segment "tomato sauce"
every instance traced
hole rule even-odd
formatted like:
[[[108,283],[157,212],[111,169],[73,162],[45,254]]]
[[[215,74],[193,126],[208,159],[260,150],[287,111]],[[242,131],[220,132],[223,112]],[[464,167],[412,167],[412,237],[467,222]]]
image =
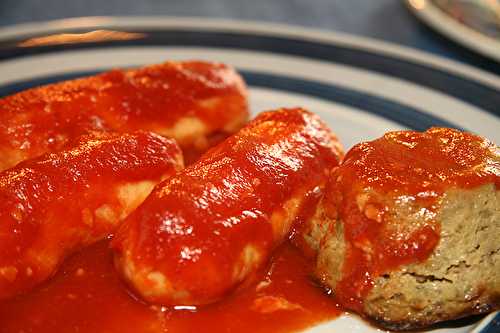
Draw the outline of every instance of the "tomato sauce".
[[[80,248],[98,240],[105,238],[114,231],[120,220],[120,215],[126,215],[142,201],[144,196],[137,193],[128,196],[120,195],[119,187],[146,181],[152,185],[160,182],[161,177],[172,175],[183,166],[181,152],[175,141],[152,133],[136,132],[128,134],[102,133],[82,137],[72,146],[61,152],[44,155],[38,158],[25,161],[13,168],[0,173],[0,299],[25,291],[51,276],[65,256]]]
[[[31,89],[0,99],[0,170],[8,168],[22,160],[59,150],[70,140],[90,131],[107,131],[128,132],[136,130],[147,130],[174,137],[183,148],[192,146],[203,150],[207,148],[207,143],[198,141],[220,132],[229,133],[236,131],[248,117],[248,108],[246,98],[246,87],[241,77],[231,68],[222,64],[192,61],[190,62],[170,62],[129,71],[115,70],[90,77],[67,81]],[[175,127],[186,118],[195,119],[197,123],[183,123],[182,128]]]
[[[0,333],[38,332],[42,333],[71,332],[106,332],[110,333],[163,332],[234,332],[243,333],[266,332],[273,333],[298,331],[341,315],[341,311],[337,303],[311,280],[312,263],[300,255],[298,250],[288,243],[278,248],[268,266],[259,272],[256,282],[215,304],[198,308],[194,307],[163,308],[146,304],[134,298],[122,283],[113,266],[112,254],[107,241],[101,241],[75,255],[65,262],[55,277],[33,292],[0,303]]]
[[[483,138],[451,129],[433,128],[423,133],[409,131],[391,132],[374,141],[357,145],[347,153],[343,163],[332,175],[332,182],[329,186],[327,204],[333,215],[338,214],[344,225],[344,236],[347,243],[346,257],[343,269],[343,276],[335,288],[336,297],[345,307],[360,311],[363,305],[363,299],[371,289],[376,277],[400,266],[425,260],[429,257],[439,242],[440,226],[435,219],[443,194],[450,188],[473,188],[484,184],[493,183],[498,188],[500,177],[500,160],[496,146]],[[395,218],[391,215],[398,201],[409,202],[420,209],[419,225],[405,226],[410,222],[398,223],[398,227],[391,226],[390,220]]]
[[[178,242],[178,246],[189,246],[203,241],[208,254],[218,251],[219,258],[212,274],[227,277],[234,266],[234,255],[244,244],[264,244],[268,248],[262,256],[262,264],[252,268],[251,278],[246,279],[244,284],[227,291],[221,301],[203,306],[164,307],[147,303],[136,297],[121,280],[116,272],[109,240],[103,241],[84,249],[64,262],[55,276],[37,287],[34,291],[0,302],[0,332],[168,332],[221,332],[288,332],[303,329],[320,322],[334,318],[342,312],[334,300],[312,281],[312,262],[304,257],[288,242],[272,252],[288,236],[287,228],[274,230],[267,218],[276,211],[278,215],[287,213],[284,203],[297,190],[314,188],[311,184],[324,184],[329,166],[338,164],[340,151],[336,139],[316,116],[301,110],[284,110],[261,116],[268,121],[258,122],[255,131],[249,129],[208,153],[200,162],[183,172],[209,181],[210,193],[197,193],[199,188],[186,181],[181,181],[186,187],[174,192],[184,199],[175,202],[174,209],[188,204],[203,205],[203,200],[213,203],[210,209],[186,210],[186,214],[197,214],[191,220],[191,225],[177,225],[175,231],[165,238],[167,242],[176,242],[182,227],[197,226],[195,237]],[[241,207],[257,216],[242,216],[254,219],[246,225],[237,223],[205,227],[201,224],[208,215],[217,213],[221,221],[235,222],[230,217],[239,218],[238,212]],[[314,211],[309,206],[318,202],[319,192],[312,190],[307,196],[298,218],[306,218]],[[189,281],[196,283],[204,272],[195,268]],[[149,241],[161,243],[162,236],[157,233]],[[148,205],[142,205],[145,214],[155,214]],[[233,163],[225,163],[229,155],[234,159]],[[160,187],[159,192],[163,195],[168,194]],[[148,231],[151,224],[140,229]],[[219,232],[218,237],[213,237],[212,232]],[[222,244],[227,251],[219,250]],[[274,149],[270,155],[268,147]],[[149,259],[144,255],[140,260]]]
[[[301,201],[308,191],[326,182],[329,169],[338,164],[339,154],[336,149],[338,142],[323,122],[314,114],[298,108],[280,110],[262,113],[240,131],[206,153],[200,160],[158,186],[138,209],[131,214],[117,232],[112,244],[117,253],[118,267],[127,281],[145,300],[165,305],[193,305],[208,304],[224,297],[248,279],[269,257],[273,249],[286,238],[295,215],[294,206],[286,207],[290,200]]]
[[[309,232],[311,227],[308,222],[312,219],[324,194],[324,184],[321,185],[316,187],[307,193],[291,229],[289,239],[296,247],[300,249],[304,256],[305,256],[311,260],[316,260],[317,252],[310,247],[303,236]],[[344,156],[341,153],[340,156]]]

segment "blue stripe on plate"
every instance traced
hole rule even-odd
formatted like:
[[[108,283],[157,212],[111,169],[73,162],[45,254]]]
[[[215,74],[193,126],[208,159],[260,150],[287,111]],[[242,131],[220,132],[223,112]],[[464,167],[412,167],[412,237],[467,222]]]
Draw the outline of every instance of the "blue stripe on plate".
[[[350,89],[330,84],[278,75],[255,72],[240,71],[249,85],[268,88],[302,94],[315,97],[342,104],[371,113],[396,122],[409,128],[421,131],[425,130],[433,126],[458,128],[457,129],[464,130],[464,129],[448,121],[406,105],[387,99]]]
[[[493,317],[493,319],[479,332],[482,333],[499,333],[500,331],[500,312]]]
[[[72,44],[36,47],[15,47],[22,39],[0,42],[0,59],[7,59],[19,56],[75,49],[117,46],[199,46],[221,48],[233,48],[300,56],[313,59],[343,64],[380,73],[415,83],[449,95],[478,107],[500,117],[500,91],[489,86],[456,74],[452,74],[441,69],[422,64],[416,63],[393,56],[379,54],[359,48],[284,37],[254,35],[246,33],[207,31],[165,29],[161,31],[133,31],[147,34],[144,38],[135,40],[92,43]],[[496,73],[500,73],[500,67],[496,66]],[[82,30],[68,30],[67,31],[77,32]]]
[[[307,80],[278,75],[257,72],[245,71],[240,71],[249,85],[291,92],[315,97],[356,108],[375,115],[391,120],[411,129],[422,131],[432,126],[451,127],[464,130],[457,125],[435,116],[400,103],[354,90],[333,85]],[[5,85],[0,87],[0,97],[12,94],[23,90],[42,85],[94,74],[99,73],[95,71],[87,72],[76,72],[29,80]]]

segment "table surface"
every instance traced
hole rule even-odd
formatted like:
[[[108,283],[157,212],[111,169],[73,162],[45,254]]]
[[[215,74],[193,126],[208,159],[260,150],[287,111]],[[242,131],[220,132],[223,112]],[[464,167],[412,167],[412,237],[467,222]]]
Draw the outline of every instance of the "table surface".
[[[411,14],[402,0],[227,0],[67,0],[0,0],[0,27],[14,24],[82,16],[117,16],[140,15],[197,16],[203,17],[262,21],[291,24],[347,33],[361,36],[374,38],[418,49],[472,65],[500,75],[500,64],[476,54],[448,40],[422,24]]]

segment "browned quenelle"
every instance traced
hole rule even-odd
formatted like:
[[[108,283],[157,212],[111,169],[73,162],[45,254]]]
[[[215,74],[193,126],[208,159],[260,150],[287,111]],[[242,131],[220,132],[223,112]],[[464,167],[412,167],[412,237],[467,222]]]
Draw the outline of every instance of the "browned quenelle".
[[[341,150],[337,139],[316,115],[301,109],[281,109],[277,111],[263,113],[237,133],[210,150],[197,162],[158,186],[138,209],[129,216],[117,233],[111,244],[116,251],[116,265],[125,280],[146,300],[167,305],[186,304],[197,305],[210,303],[220,299],[254,274],[269,258],[272,250],[288,236],[292,223],[296,219],[307,196],[325,183],[328,169],[338,164]]]
[[[129,132],[135,130],[147,130],[176,139],[180,146],[191,153],[207,149],[212,142],[238,130],[248,118],[248,111],[245,84],[240,76],[231,68],[222,64],[191,61],[192,62],[172,62],[126,71],[116,70],[90,77],[34,88],[0,99],[0,171],[8,168],[23,160],[58,150],[69,141],[90,130]]]
[[[500,306],[500,244],[498,237],[500,230],[500,156],[496,145],[476,135],[445,128],[432,128],[423,133],[410,131],[391,132],[376,140],[357,145],[348,152],[341,166],[333,171],[324,197],[304,237],[317,254],[317,274],[323,283],[333,290],[337,299],[341,304],[370,318],[391,329],[412,329],[468,315],[492,311]]]
[[[67,255],[80,248],[110,235],[122,219],[138,206],[161,179],[172,174],[183,166],[182,155],[175,141],[148,132],[137,132],[132,134],[99,134],[84,136],[67,149],[23,162],[13,168],[0,173],[0,299],[12,296],[30,289],[54,274],[58,266]]]

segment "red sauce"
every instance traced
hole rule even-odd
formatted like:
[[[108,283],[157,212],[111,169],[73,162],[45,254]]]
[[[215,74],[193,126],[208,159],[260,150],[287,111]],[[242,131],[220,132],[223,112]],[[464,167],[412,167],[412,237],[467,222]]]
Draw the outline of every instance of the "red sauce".
[[[36,332],[44,333],[69,332],[105,332],[109,333],[164,332],[235,332],[242,333],[265,332],[274,333],[296,331],[336,317],[341,313],[337,304],[310,280],[311,266],[309,261],[303,258],[297,250],[287,243],[278,249],[269,265],[257,274],[256,281],[261,283],[254,284],[221,302],[205,307],[182,310],[170,309],[147,305],[131,297],[122,284],[114,269],[107,241],[103,241],[82,251],[65,262],[56,276],[38,289],[29,294],[6,301],[0,302],[0,333]]]
[[[314,115],[301,109],[283,109],[263,113],[236,134],[206,153],[198,162],[158,186],[147,199],[124,223],[118,232],[112,244],[119,254],[119,266],[125,277],[138,292],[149,301],[166,305],[179,304],[193,305],[210,303],[229,294],[270,256],[272,249],[282,242],[289,232],[291,222],[286,222],[288,212],[284,204],[295,195],[301,198],[310,190],[326,182],[328,170],[339,163],[338,143],[327,127]],[[152,293],[159,284],[148,276],[150,272],[160,272],[167,280],[166,287]],[[243,255],[249,245],[255,250],[249,255]],[[277,222],[271,222],[271,216],[281,214]],[[127,273],[131,267],[130,262],[134,264],[134,274]]]
[[[303,254],[303,255],[312,260],[316,260],[316,251],[310,247],[303,236],[309,233],[311,227],[308,221],[313,218],[318,206],[319,205],[324,194],[324,183],[322,186],[318,186],[307,193],[304,201],[301,206],[298,214],[292,226],[289,239]]]
[[[82,137],[74,145],[63,151],[46,155],[23,162],[13,168],[0,173],[0,299],[27,290],[38,283],[51,276],[64,257],[76,249],[100,239],[107,237],[116,227],[122,214],[128,214],[133,207],[124,206],[117,194],[118,186],[138,181],[159,182],[162,176],[170,175],[182,166],[180,149],[174,141],[151,133],[138,132],[130,134],[109,134],[101,133]]]
[[[347,248],[342,280],[335,287],[336,298],[347,308],[358,310],[362,307],[363,299],[370,290],[376,277],[402,265],[422,261],[428,258],[439,241],[440,227],[434,218],[444,192],[451,188],[470,188],[489,183],[499,185],[500,175],[500,158],[495,145],[480,137],[450,129],[433,128],[423,133],[409,131],[391,132],[374,141],[357,145],[347,153],[343,163],[333,174],[328,193],[331,199],[325,200],[333,205],[329,210],[334,214],[338,213],[344,225],[344,231]],[[389,225],[385,215],[394,207],[396,200],[406,200],[422,208],[422,223],[417,226],[409,226],[409,230],[400,230]],[[364,199],[359,196],[366,189],[370,192]]]
[[[48,151],[56,151],[72,139],[91,130],[127,132],[138,130],[148,130],[162,134],[176,125],[178,120],[184,117],[195,117],[207,127],[206,136],[218,132],[231,132],[237,130],[248,116],[248,108],[246,102],[246,90],[243,80],[233,69],[221,64],[198,62],[168,62],[163,64],[127,71],[116,70],[91,77],[78,79],[27,90],[0,100],[0,153],[2,157],[0,164],[0,170],[7,168],[22,160],[43,154]],[[203,145],[202,149],[208,148],[202,143],[198,142],[200,135],[194,134],[190,136],[185,134],[176,138],[182,147]]]

